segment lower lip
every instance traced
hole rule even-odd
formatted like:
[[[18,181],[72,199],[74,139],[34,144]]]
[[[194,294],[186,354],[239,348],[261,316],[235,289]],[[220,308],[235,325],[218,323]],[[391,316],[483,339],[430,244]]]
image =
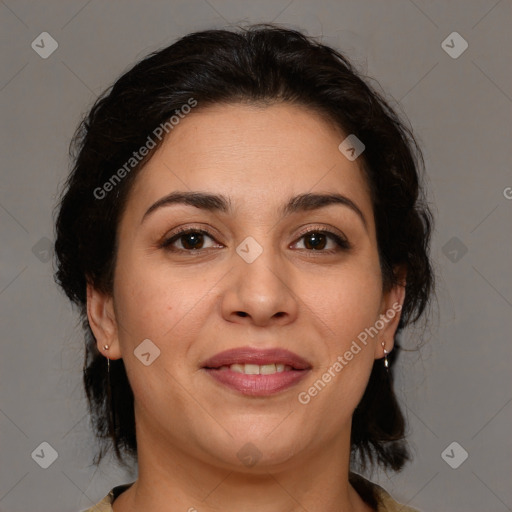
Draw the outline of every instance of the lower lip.
[[[251,375],[233,371],[229,369],[225,370],[203,368],[210,376],[220,383],[245,395],[256,396],[268,396],[279,392],[289,388],[295,385],[305,377],[309,370],[294,370],[279,372],[267,375]]]

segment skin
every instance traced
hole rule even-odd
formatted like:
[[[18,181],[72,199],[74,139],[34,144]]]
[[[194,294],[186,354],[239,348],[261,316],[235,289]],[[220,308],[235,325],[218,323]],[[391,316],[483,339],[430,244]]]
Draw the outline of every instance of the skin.
[[[119,242],[112,297],[88,286],[88,315],[100,352],[112,359],[123,358],[135,398],[139,469],[138,480],[113,503],[114,512],[144,510],[197,511],[371,511],[348,482],[351,417],[365,390],[374,360],[384,357],[382,341],[390,352],[400,314],[396,315],[306,406],[298,402],[297,394],[310,388],[349,348],[358,335],[405,298],[402,285],[383,293],[371,199],[359,161],[349,161],[337,148],[346,135],[316,113],[287,103],[261,107],[243,103],[197,109],[178,124],[136,178],[118,228]],[[217,383],[199,367],[201,362],[221,351],[242,346],[290,349],[310,362],[312,369],[300,384],[268,397],[247,397]],[[172,191],[199,191],[228,195],[234,208],[231,213],[209,212],[184,204],[161,207],[141,221],[149,206]],[[281,217],[278,209],[296,194],[337,192],[351,199],[363,213],[367,226],[348,206],[334,205]],[[179,226],[208,229],[214,237],[203,236],[202,252],[191,254],[190,237],[174,241],[175,253],[158,245]],[[310,237],[300,236],[304,227],[344,234],[352,246],[346,251],[329,238],[315,251]],[[264,250],[254,262],[246,263],[235,250],[248,235],[254,238]],[[146,338],[160,348],[160,356],[147,367],[132,352]],[[236,453],[249,442],[262,453],[255,466],[245,467]]]

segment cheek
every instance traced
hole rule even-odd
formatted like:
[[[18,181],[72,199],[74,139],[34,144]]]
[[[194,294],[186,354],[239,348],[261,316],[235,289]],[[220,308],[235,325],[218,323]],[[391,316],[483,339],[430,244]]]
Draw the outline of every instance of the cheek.
[[[198,277],[197,272],[189,276],[179,270],[169,268],[141,259],[134,258],[129,261],[120,262],[116,276],[116,311],[118,315],[118,319],[127,332],[125,338],[122,342],[130,344],[137,343],[147,338],[154,340],[158,345],[166,343],[187,319],[192,312],[197,314],[197,307],[209,286],[204,278]]]
[[[331,428],[333,433],[339,428],[340,423],[349,422],[353,411],[361,399],[369,379],[374,360],[374,351],[375,339],[365,335],[365,330],[373,326],[378,318],[381,298],[381,284],[380,275],[375,269],[351,267],[328,279],[316,281],[322,285],[322,293],[317,286],[314,293],[308,292],[306,303],[313,313],[312,318],[322,329],[321,341],[323,346],[322,359],[308,388],[302,389],[301,403],[308,402],[309,411],[324,415],[325,410],[330,412],[324,419],[324,427]]]
[[[122,355],[130,384],[139,407],[151,407],[163,403],[172,403],[173,407],[184,408],[190,399],[181,382],[185,381],[183,364],[194,341],[199,335],[200,328],[203,323],[201,318],[206,312],[203,296],[212,285],[196,274],[189,277],[181,273],[134,257],[133,259],[119,260],[116,276],[115,293],[116,316]],[[145,342],[150,354],[149,359],[154,361],[147,365],[136,355],[143,353],[138,348],[144,340],[150,340],[154,346]],[[154,359],[152,354],[159,354]]]
[[[329,338],[331,347],[342,349],[349,340],[357,337],[359,333],[374,323],[378,317],[382,295],[382,286],[379,270],[372,266],[357,266],[353,265],[340,270],[334,274],[311,280],[317,284],[313,287],[309,286],[303,289],[302,297],[314,313],[318,317],[324,322],[326,331],[330,334]]]

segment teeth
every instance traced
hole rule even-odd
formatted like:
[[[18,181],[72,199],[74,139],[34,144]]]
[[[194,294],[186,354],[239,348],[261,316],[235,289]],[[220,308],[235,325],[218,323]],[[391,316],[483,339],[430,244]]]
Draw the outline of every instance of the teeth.
[[[283,372],[284,371],[291,371],[292,367],[288,365],[280,364],[269,364],[265,365],[247,364],[233,364],[229,366],[224,366],[220,367],[220,370],[225,370],[229,369],[234,372],[243,373],[250,375],[257,375],[259,374],[266,375]]]
[[[245,374],[256,375],[260,373],[260,369],[259,365],[253,364],[245,364],[244,371]]]
[[[272,374],[277,372],[275,364],[270,364],[266,365],[263,365],[259,367],[259,373],[262,374]]]

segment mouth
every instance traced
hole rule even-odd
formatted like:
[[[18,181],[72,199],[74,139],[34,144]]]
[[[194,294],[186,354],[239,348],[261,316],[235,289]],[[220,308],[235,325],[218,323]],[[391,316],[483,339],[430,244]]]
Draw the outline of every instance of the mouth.
[[[222,352],[203,362],[200,368],[204,371],[218,383],[244,395],[259,396],[266,396],[283,391],[297,384],[311,371],[311,365],[303,358],[294,353],[284,349],[253,349],[249,347],[234,349]]]

